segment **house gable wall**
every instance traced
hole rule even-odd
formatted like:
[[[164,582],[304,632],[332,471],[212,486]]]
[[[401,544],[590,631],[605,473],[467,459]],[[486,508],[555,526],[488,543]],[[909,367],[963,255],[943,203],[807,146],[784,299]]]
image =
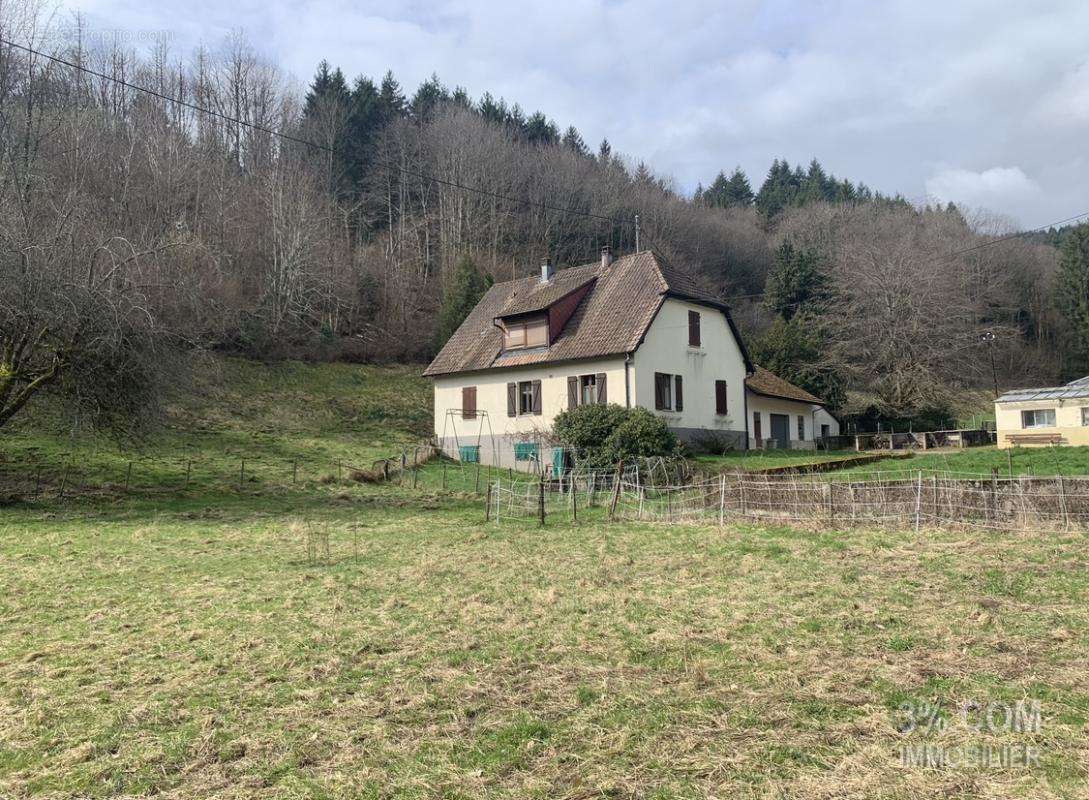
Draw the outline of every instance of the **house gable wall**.
[[[647,331],[643,342],[633,355],[632,382],[632,404],[641,406],[665,418],[668,425],[685,440],[697,440],[709,431],[740,440],[739,446],[744,446],[745,430],[745,369],[744,357],[723,313],[714,308],[667,297]],[[655,372],[682,376],[683,406],[681,411],[655,410]],[[700,313],[700,347],[689,347],[688,311]],[[725,416],[716,413],[715,380],[726,380],[728,412]]]

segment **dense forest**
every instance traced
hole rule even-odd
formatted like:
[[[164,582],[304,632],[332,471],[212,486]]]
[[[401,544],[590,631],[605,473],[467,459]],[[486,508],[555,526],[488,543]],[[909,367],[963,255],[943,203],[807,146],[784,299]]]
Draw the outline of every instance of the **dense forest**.
[[[60,37],[35,5],[4,5],[0,36],[0,52],[0,426],[20,412],[39,390],[62,393],[81,422],[127,426],[153,416],[158,404],[208,350],[241,352],[258,357],[425,361],[489,283],[534,272],[545,257],[562,266],[592,261],[604,244],[621,253],[634,250],[638,215],[640,241],[731,304],[758,362],[830,400],[842,413],[900,418],[943,413],[953,390],[992,385],[991,358],[1000,386],[1046,383],[1089,371],[1089,237],[1082,228],[995,240],[1012,232],[1000,218],[951,206],[919,206],[828,173],[816,159],[804,167],[776,158],[757,185],[739,169],[724,170],[690,196],[648,165],[584,140],[579,131],[488,93],[476,98],[433,77],[409,92],[393,76],[349,78],[323,62],[304,93],[240,37],[184,57],[162,45],[145,57],[118,47],[90,47],[77,22]]]

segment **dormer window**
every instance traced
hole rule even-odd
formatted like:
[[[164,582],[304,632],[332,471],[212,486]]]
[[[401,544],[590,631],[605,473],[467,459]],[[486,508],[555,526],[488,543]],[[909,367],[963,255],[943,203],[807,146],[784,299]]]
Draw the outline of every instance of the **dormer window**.
[[[543,315],[514,320],[504,320],[504,341],[503,346],[504,350],[512,350],[548,346],[548,319]]]

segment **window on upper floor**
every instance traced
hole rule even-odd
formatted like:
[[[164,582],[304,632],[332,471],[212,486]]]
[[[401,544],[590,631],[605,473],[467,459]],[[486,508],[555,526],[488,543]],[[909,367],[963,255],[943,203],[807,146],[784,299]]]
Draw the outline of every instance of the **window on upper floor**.
[[[689,309],[688,314],[688,342],[690,347],[701,347],[700,313]]]
[[[548,346],[548,322],[546,317],[540,316],[511,321],[506,319],[503,323],[504,331],[503,350],[512,350]]]

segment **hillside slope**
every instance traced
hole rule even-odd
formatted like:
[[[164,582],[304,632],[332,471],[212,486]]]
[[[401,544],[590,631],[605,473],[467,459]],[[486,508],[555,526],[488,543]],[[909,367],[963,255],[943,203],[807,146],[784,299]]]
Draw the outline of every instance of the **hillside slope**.
[[[91,484],[132,482],[144,485],[172,485],[187,473],[191,479],[240,473],[243,458],[250,473],[274,470],[280,475],[293,469],[309,476],[352,465],[361,466],[395,452],[401,445],[427,437],[431,426],[431,384],[420,376],[420,365],[382,366],[288,362],[269,364],[237,358],[212,359],[189,391],[169,406],[162,426],[139,440],[119,441],[106,436],[67,429],[57,408],[46,402],[39,404],[0,437],[0,486],[63,480],[66,470],[71,481]]]

